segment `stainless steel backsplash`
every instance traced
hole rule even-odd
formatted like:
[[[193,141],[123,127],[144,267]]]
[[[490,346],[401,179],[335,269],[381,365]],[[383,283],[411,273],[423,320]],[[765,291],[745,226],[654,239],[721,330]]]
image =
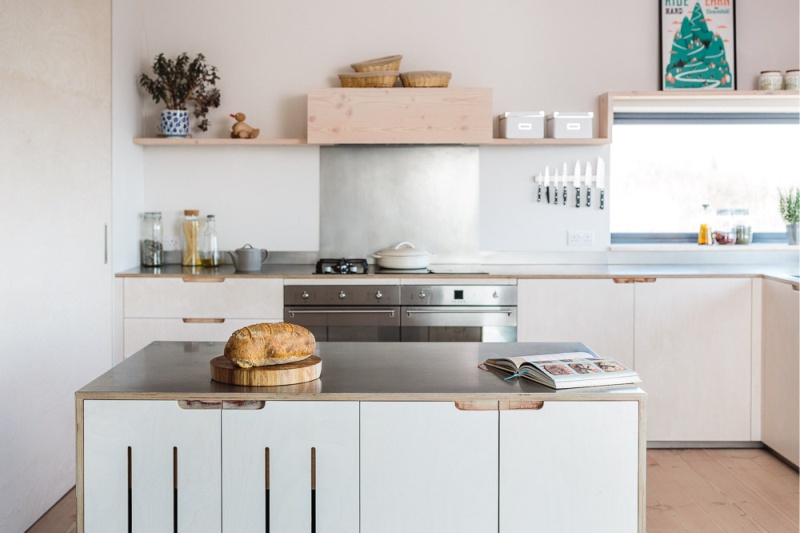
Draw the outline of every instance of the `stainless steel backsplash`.
[[[432,263],[471,262],[478,258],[479,244],[479,153],[477,147],[463,146],[349,146],[322,147],[320,151],[320,257],[367,257],[379,250],[407,241],[433,254]]]

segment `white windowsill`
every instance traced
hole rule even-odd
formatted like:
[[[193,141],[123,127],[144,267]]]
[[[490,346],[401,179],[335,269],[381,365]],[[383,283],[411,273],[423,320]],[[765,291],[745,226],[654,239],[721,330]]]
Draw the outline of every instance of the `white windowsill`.
[[[735,245],[700,245],[688,243],[682,244],[667,243],[663,244],[614,244],[609,247],[610,251],[684,252],[777,252],[800,251],[800,245],[776,244],[771,243],[763,244]]]

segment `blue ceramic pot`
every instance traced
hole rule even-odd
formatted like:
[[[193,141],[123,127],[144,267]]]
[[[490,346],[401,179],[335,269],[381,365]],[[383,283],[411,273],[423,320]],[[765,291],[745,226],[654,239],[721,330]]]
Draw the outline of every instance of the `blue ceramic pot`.
[[[186,137],[189,133],[189,115],[188,110],[163,110],[161,113],[161,130],[163,136],[170,137]]]

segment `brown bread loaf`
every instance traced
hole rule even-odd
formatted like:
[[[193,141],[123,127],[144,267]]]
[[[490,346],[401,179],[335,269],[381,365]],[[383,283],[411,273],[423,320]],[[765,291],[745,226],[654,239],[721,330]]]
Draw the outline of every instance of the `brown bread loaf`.
[[[315,348],[315,339],[312,333],[302,326],[282,322],[280,323],[261,323],[248,326],[235,331],[227,341],[224,351],[224,356],[238,366],[244,368],[259,366],[276,365],[303,360],[311,355]]]

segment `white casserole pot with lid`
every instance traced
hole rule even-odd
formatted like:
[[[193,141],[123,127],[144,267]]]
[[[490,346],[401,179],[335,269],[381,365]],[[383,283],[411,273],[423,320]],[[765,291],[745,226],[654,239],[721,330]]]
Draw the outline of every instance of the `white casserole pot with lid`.
[[[427,268],[430,263],[431,254],[426,251],[417,249],[409,242],[402,242],[394,247],[384,249],[372,255],[377,261],[378,266],[389,269],[418,269]]]

